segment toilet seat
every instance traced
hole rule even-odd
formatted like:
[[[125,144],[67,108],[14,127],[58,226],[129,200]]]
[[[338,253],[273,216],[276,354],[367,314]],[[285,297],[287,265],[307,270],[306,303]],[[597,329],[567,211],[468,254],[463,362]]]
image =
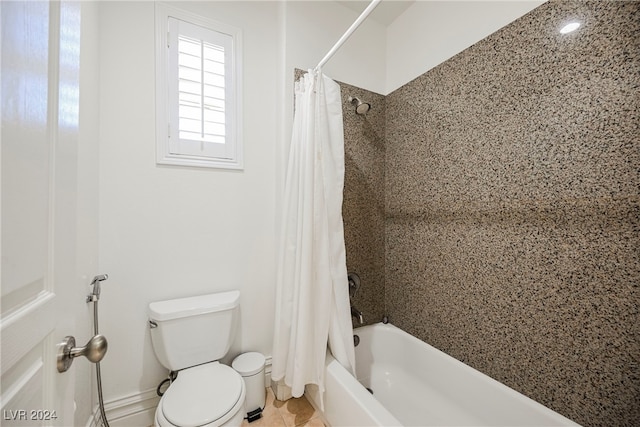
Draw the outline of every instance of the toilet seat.
[[[244,407],[245,392],[243,379],[238,373],[228,366],[215,362],[180,370],[178,377],[170,386],[160,401],[157,416],[161,415],[170,425],[184,427],[219,426],[225,423]]]

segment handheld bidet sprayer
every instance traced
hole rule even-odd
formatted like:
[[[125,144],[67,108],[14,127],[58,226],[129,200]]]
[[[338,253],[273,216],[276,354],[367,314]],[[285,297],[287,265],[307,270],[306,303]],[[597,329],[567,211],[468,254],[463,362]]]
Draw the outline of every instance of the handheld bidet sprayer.
[[[108,274],[102,274],[94,277],[90,285],[92,289],[91,293],[87,297],[86,303],[98,301],[100,297],[100,293],[101,289],[100,286],[100,282],[104,281],[108,279]]]

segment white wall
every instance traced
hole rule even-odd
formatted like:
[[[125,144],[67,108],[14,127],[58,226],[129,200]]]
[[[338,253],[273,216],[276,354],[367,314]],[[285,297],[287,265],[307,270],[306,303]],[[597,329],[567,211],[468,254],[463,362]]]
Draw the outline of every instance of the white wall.
[[[99,69],[98,38],[98,8],[96,2],[80,2],[81,20],[80,61],[79,83],[80,87],[79,110],[78,160],[77,227],[77,275],[85,286],[77,289],[75,298],[80,308],[76,315],[76,343],[83,346],[93,334],[93,306],[84,302],[89,290],[89,285],[93,277],[100,273],[98,264],[99,190],[99,148],[98,144],[99,134]],[[76,378],[75,397],[76,408],[74,425],[84,425],[92,412],[96,401],[95,373],[93,364],[78,360],[73,366]]]
[[[386,84],[384,94],[388,94],[518,18],[545,2],[540,0],[531,1],[521,0],[517,1],[417,1],[411,6],[387,28],[386,49]]]
[[[279,104],[283,106],[282,114],[280,118],[278,169],[283,170],[290,140],[293,115],[293,73],[296,68],[304,70],[313,69],[357,18],[360,14],[334,1],[287,1],[280,3],[280,20],[281,24],[280,45],[282,60],[280,74]],[[378,93],[384,93],[386,81],[385,52],[386,41],[385,26],[373,20],[365,20],[358,29],[323,67],[323,72],[333,79]],[[278,182],[282,182],[281,175]]]
[[[109,400],[154,388],[167,373],[156,360],[149,337],[146,310],[151,301],[236,289],[241,291],[241,316],[239,336],[229,356],[250,350],[271,354],[275,276],[275,169],[277,98],[277,2],[179,2],[176,6],[243,29],[244,77],[243,121],[245,167],[243,171],[161,166],[155,164],[154,79],[154,2],[102,2],[99,7],[100,27],[100,271],[111,276],[103,285],[100,313],[101,330],[109,340],[109,351],[102,365],[105,397]]]
[[[358,13],[335,2],[319,1],[286,1],[286,43],[285,50],[287,66],[304,70],[314,68],[355,20],[358,16]],[[334,79],[378,93],[383,93],[385,89],[385,27],[373,20],[366,20],[323,68],[324,73]]]

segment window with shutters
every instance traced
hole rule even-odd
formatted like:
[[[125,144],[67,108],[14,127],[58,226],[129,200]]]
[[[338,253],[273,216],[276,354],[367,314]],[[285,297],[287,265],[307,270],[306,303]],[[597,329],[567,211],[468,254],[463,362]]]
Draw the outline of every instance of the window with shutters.
[[[157,101],[157,162],[163,164],[242,169],[242,152],[240,118],[240,31],[230,26],[208,20],[200,16],[159,4],[156,7],[157,45],[157,67],[156,71]]]

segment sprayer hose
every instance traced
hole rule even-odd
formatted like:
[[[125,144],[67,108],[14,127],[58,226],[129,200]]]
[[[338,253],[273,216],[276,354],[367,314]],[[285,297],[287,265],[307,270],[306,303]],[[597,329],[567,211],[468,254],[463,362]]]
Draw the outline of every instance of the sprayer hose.
[[[100,362],[96,363],[96,368],[97,386],[100,412],[104,427],[110,427],[105,413],[101,378]],[[94,335],[98,335],[98,299],[94,303]]]

